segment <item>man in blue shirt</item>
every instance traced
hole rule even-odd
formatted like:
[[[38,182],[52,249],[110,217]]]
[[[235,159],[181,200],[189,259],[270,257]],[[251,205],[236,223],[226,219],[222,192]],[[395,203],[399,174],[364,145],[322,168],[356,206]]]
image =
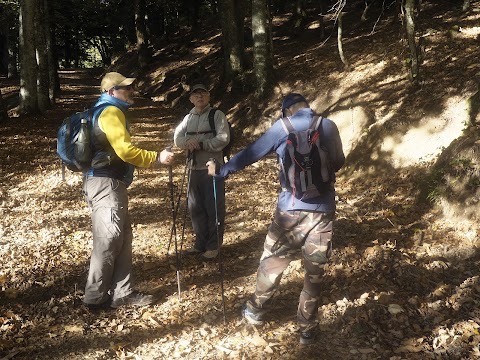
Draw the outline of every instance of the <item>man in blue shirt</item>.
[[[287,188],[284,173],[280,169],[279,178],[282,190],[279,194],[274,220],[269,227],[264,245],[264,249],[257,272],[256,291],[246,303],[242,311],[243,316],[250,324],[261,325],[270,300],[278,286],[284,271],[297,254],[303,254],[305,270],[304,286],[300,295],[297,316],[300,329],[300,344],[309,344],[314,342],[317,325],[316,320],[321,289],[321,279],[324,273],[324,267],[331,255],[333,222],[336,208],[334,183],[335,173],[329,187],[317,197],[304,200],[292,199],[293,194]],[[261,137],[231,158],[229,162],[220,167],[213,160],[207,163],[209,175],[225,178],[230,174],[243,169],[247,166],[256,162],[271,152],[276,152],[279,157],[284,153],[288,135],[283,126],[280,118]],[[282,115],[288,118],[296,131],[307,130],[316,114],[308,105],[307,101],[301,94],[291,93],[285,97],[282,103]],[[323,118],[320,127],[320,142],[328,153],[332,168],[336,172],[344,165],[345,159],[338,129],[333,121]]]

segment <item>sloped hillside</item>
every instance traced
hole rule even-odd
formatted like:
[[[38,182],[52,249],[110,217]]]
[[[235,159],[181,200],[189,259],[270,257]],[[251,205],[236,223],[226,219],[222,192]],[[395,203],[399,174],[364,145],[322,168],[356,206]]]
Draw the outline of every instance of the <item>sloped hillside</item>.
[[[337,51],[336,34],[332,29],[333,21],[327,21],[327,39],[321,40],[318,15],[312,10],[305,31],[293,34],[289,28],[289,16],[277,16],[274,21],[277,85],[268,99],[259,100],[254,97],[251,85],[255,79],[246,80],[243,89],[213,87],[215,105],[224,110],[231,121],[253,139],[264,131],[278,116],[282,97],[290,91],[302,92],[319,113],[334,120],[339,127],[349,161],[344,173],[349,177],[370,179],[405,171],[415,176],[413,187],[419,201],[430,201],[439,207],[450,226],[457,226],[469,241],[478,236],[478,218],[476,212],[479,196],[478,126],[479,122],[480,47],[479,2],[472,2],[469,13],[462,13],[460,5],[451,1],[423,2],[417,25],[421,55],[421,80],[419,86],[412,86],[408,78],[409,47],[402,37],[401,23],[394,16],[393,6],[388,6],[380,13],[375,7],[368,12],[366,20],[361,20],[364,4],[352,2],[345,15],[344,48],[351,67],[346,72]],[[179,38],[164,44],[157,44],[154,60],[146,71],[133,70],[134,56],[127,55],[116,62],[117,67],[140,76],[143,93],[179,119],[190,109],[187,93],[189,84],[200,81],[213,85],[218,84],[223,61],[219,34],[206,26],[206,35],[185,43]],[[458,177],[462,177],[461,184],[452,184]],[[441,154],[443,159],[435,164]]]
[[[480,2],[474,1],[468,14],[460,14],[454,1],[424,2],[420,24],[424,54],[421,86],[411,87],[405,66],[408,51],[389,12],[368,14],[368,21],[360,22],[360,10],[352,7],[345,15],[344,49],[353,68],[344,72],[336,47],[335,33],[323,44],[313,12],[305,31],[293,36],[287,28],[289,16],[275,16],[275,40],[278,85],[267,100],[256,100],[247,80],[243,89],[214,87],[213,99],[240,131],[237,149],[254,138],[278,117],[282,96],[291,91],[303,92],[316,110],[338,123],[348,158],[338,180],[338,210],[333,258],[327,267],[319,313],[320,335],[315,345],[299,347],[294,317],[303,279],[302,261],[294,261],[285,273],[264,326],[250,327],[240,318],[240,307],[254,289],[256,269],[278,190],[276,159],[268,157],[227,180],[227,218],[224,250],[224,279],[219,276],[218,263],[183,257],[179,267],[182,293],[178,295],[168,181],[166,169],[139,171],[130,189],[130,209],[134,224],[134,270],[138,289],[157,296],[154,307],[91,312],[81,305],[91,247],[89,212],[81,198],[81,177],[70,172],[63,182],[55,152],[55,132],[64,116],[93,102],[97,96],[100,73],[87,70],[61,71],[62,94],[55,109],[38,118],[15,117],[0,127],[0,258],[0,359],[263,359],[477,359],[480,355],[480,301],[478,217],[479,177],[478,109]],[[180,38],[155,44],[154,61],[141,71],[136,67],[134,51],[117,59],[113,68],[139,78],[139,95],[131,114],[134,142],[151,150],[171,145],[174,127],[189,109],[187,84],[200,80],[216,85],[221,65],[220,35],[207,28],[186,44]],[[185,167],[184,153],[175,148],[177,161],[173,168],[175,190],[180,193]],[[177,237],[179,246],[188,246],[194,239],[186,217],[185,238]],[[2,84],[2,93],[19,91],[16,83]],[[221,280],[224,286],[225,315],[222,310]],[[332,22],[328,23],[327,34],[331,33]],[[184,223],[180,212],[178,228]]]

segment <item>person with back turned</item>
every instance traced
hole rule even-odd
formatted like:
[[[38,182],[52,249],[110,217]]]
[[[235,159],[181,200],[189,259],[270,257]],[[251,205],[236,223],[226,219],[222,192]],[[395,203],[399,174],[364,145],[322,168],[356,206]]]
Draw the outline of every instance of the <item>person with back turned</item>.
[[[242,309],[242,314],[246,321],[255,325],[262,325],[270,301],[280,282],[283,273],[289,264],[298,255],[303,255],[305,273],[304,278],[304,285],[299,298],[297,316],[300,332],[300,344],[310,344],[314,342],[317,325],[316,321],[324,267],[330,257],[332,250],[332,231],[336,207],[335,200],[335,173],[344,165],[345,159],[338,129],[333,121],[317,116],[309,106],[307,101],[301,94],[291,93],[285,97],[282,103],[282,118],[277,121],[257,140],[233,156],[229,162],[221,166],[215,161],[207,161],[209,175],[224,178],[256,162],[270,153],[275,152],[281,160],[291,143],[290,132],[285,124],[289,123],[295,131],[304,131],[312,129],[312,124],[316,124],[323,149],[328,155],[331,173],[323,191],[312,196],[299,199],[295,197],[295,191],[287,186],[287,181],[293,173],[280,166],[279,179],[282,189],[279,194],[274,218],[268,229],[260,262],[257,273],[255,293],[247,300]]]

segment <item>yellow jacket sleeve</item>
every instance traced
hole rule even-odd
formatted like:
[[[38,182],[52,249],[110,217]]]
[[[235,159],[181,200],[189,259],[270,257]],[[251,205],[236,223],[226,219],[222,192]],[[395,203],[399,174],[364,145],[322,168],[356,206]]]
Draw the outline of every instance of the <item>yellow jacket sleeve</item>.
[[[132,144],[130,135],[126,127],[126,119],[124,114],[121,110],[114,106],[107,106],[101,113],[98,119],[100,128],[105,134],[110,144],[117,155],[120,159],[135,166],[147,168],[151,166],[155,161],[157,157],[157,152],[145,150],[137,147]]]

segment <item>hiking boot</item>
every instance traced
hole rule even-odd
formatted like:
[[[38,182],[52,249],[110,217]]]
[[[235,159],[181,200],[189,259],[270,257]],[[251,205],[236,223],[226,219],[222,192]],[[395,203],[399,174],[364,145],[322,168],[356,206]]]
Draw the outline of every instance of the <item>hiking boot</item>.
[[[155,298],[151,295],[148,295],[137,292],[132,292],[132,293],[124,297],[113,300],[110,306],[113,308],[118,308],[122,306],[131,306],[135,307],[146,306],[152,304]]]
[[[218,255],[218,250],[206,250],[202,255],[202,257],[209,260],[211,259],[215,259]]]
[[[312,327],[308,329],[300,329],[300,344],[303,345],[309,345],[315,343],[316,327]]]
[[[183,254],[186,255],[197,255],[202,253],[202,251],[194,247],[193,247],[183,250]]]
[[[111,304],[111,299],[108,299],[108,300],[104,302],[99,304],[89,303],[82,302],[84,306],[88,308],[91,311],[96,311],[107,310],[110,308]]]
[[[242,315],[245,320],[249,323],[253,325],[262,325],[264,321],[262,320],[263,314],[261,313],[257,313],[249,309],[249,307],[245,303],[242,307]]]

